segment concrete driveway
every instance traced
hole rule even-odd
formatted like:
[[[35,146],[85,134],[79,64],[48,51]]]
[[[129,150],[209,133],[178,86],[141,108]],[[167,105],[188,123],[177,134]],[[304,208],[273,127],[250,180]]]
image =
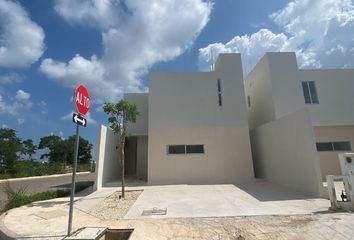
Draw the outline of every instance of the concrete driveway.
[[[240,186],[230,185],[182,185],[154,186],[144,187],[144,190],[135,203],[130,209],[124,218],[127,219],[152,218],[207,217],[236,216],[269,215],[280,215],[309,214],[318,212],[327,211],[330,204],[329,200],[319,198],[315,199],[299,193],[290,191],[285,188],[265,182],[255,182]],[[152,215],[142,215],[143,211],[152,213]],[[165,215],[159,210],[167,210]],[[155,215],[158,213],[163,215]]]

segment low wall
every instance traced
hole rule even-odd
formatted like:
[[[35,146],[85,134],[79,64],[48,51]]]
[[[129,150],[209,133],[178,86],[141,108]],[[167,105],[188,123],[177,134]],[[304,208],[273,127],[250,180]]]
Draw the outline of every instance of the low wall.
[[[314,133],[307,108],[288,115],[276,120],[265,124],[251,131],[251,140],[253,157],[256,177],[265,179],[269,181],[316,197],[323,196],[323,193],[320,169],[319,158],[316,150]]]
[[[0,209],[2,209],[6,203],[7,198],[4,189],[8,183],[13,189],[17,189],[22,187],[26,189],[29,194],[47,191],[53,190],[52,187],[60,185],[67,184],[71,183],[72,179],[72,173],[63,174],[43,176],[39,176],[23,178],[16,178],[4,180],[0,180]],[[81,172],[76,174],[76,182],[83,181],[94,181],[95,177],[94,173],[86,172]]]
[[[96,149],[96,165],[95,180],[96,178],[94,189],[99,189],[103,187],[108,182],[120,179],[120,164],[118,158],[118,151],[116,147],[118,143],[118,139],[110,128],[105,127],[107,126],[100,125],[98,132],[98,135],[96,143],[97,148]]]

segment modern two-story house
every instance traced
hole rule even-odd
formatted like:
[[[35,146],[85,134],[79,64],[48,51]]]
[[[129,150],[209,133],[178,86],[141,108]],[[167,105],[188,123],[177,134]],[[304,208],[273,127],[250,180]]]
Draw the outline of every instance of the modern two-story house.
[[[307,112],[311,129],[306,130],[313,136],[313,148],[318,156],[322,180],[328,174],[340,175],[340,169],[338,159],[338,152],[351,151],[354,143],[354,69],[298,69],[295,53],[267,53],[258,63],[250,73],[245,80],[245,88],[250,130],[252,132],[256,132],[258,128],[284,118],[290,119],[292,114],[302,110]],[[261,142],[254,133],[254,157],[264,155],[264,151],[260,150]],[[286,147],[286,140],[278,146],[273,146],[273,152],[279,152]],[[298,121],[292,125],[298,127],[297,133],[307,128]],[[301,149],[291,155],[301,155],[303,159],[310,159]],[[296,134],[289,134],[283,130],[283,134],[288,134],[283,138],[291,139]],[[255,164],[262,165],[262,157],[258,157],[259,163],[255,158]],[[295,149],[299,148],[299,144],[294,143],[291,147]],[[265,168],[258,168],[261,175]],[[304,135],[302,141],[307,142]],[[301,178],[301,172],[299,172],[299,178]]]
[[[147,181],[152,184],[201,183],[233,183],[249,181],[254,178],[246,105],[244,91],[242,66],[240,54],[221,54],[216,62],[214,70],[209,72],[167,73],[150,73],[149,78],[149,93],[126,93],[124,99],[137,104],[140,112],[136,122],[127,126],[131,135],[126,145],[126,173]],[[97,168],[98,187],[104,186],[119,179],[119,166],[114,143],[115,137],[108,128],[101,126],[99,131],[97,157],[98,161]]]

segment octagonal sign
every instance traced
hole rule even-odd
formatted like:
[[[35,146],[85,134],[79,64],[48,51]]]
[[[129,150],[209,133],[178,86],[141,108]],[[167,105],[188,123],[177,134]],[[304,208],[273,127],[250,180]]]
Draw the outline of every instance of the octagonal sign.
[[[90,98],[89,93],[87,89],[84,85],[81,84],[75,88],[74,95],[74,103],[77,110],[81,115],[85,115],[88,113],[90,106]]]

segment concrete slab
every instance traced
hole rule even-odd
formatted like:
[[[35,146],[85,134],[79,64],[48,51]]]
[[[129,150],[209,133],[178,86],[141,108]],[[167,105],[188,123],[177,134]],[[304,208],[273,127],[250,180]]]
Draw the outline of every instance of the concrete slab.
[[[242,185],[238,187],[234,185],[184,185],[156,186],[146,187],[135,203],[126,214],[125,219],[156,218],[174,218],[197,217],[213,217],[236,216],[269,215],[282,215],[305,214],[326,211],[330,205],[329,201],[325,199],[314,199],[297,192],[292,192],[282,187],[265,182],[257,182]],[[142,215],[143,212],[152,209],[167,209],[167,215]]]
[[[80,229],[71,235],[67,237],[64,238],[64,240],[94,240],[101,239],[104,233],[107,228],[103,227],[90,227],[86,228]]]
[[[75,202],[74,206],[75,208],[88,213],[91,210],[98,204],[104,200],[107,197],[114,193],[114,192],[118,190],[115,188],[103,188],[96,191],[76,201]]]

